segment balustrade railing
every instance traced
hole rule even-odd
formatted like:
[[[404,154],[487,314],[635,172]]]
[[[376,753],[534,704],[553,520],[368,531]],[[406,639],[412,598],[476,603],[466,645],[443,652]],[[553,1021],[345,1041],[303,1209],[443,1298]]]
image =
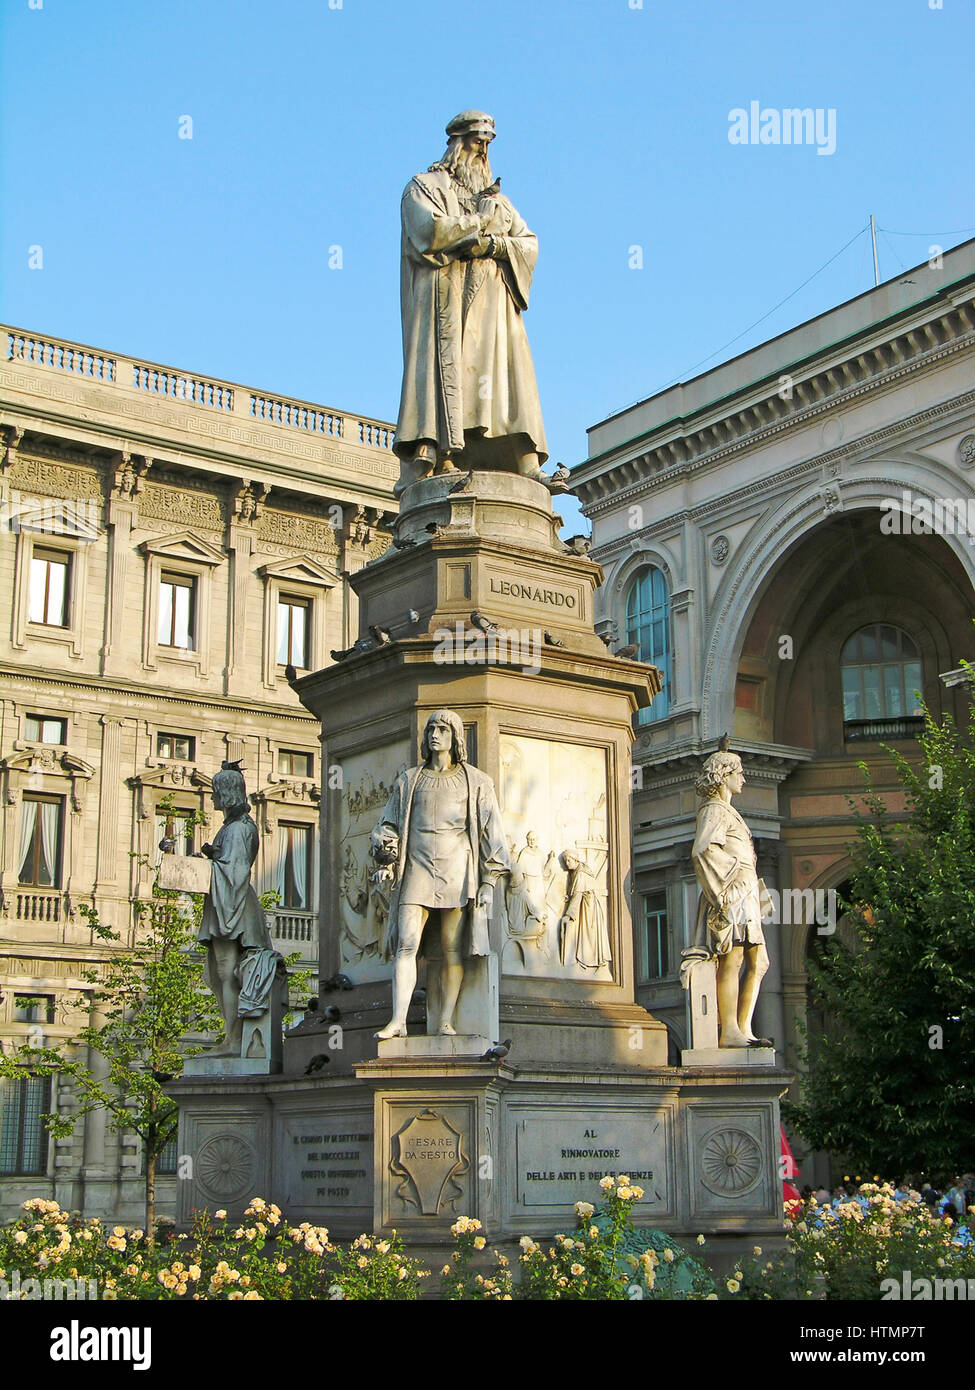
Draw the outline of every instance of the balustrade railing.
[[[61,920],[62,912],[62,893],[32,889],[24,890],[19,888],[16,892],[16,912],[17,920],[24,921],[57,922]]]
[[[88,347],[3,326],[7,339],[7,360],[61,370],[94,381],[198,407],[243,415],[265,424],[347,442],[387,452],[393,448],[394,427],[386,422],[344,414],[314,403],[266,394],[258,390],[198,376],[162,365],[109,354]]]
[[[283,940],[297,942],[310,942],[314,940],[317,915],[314,911],[305,911],[290,909],[284,909],[273,912],[272,935]]]

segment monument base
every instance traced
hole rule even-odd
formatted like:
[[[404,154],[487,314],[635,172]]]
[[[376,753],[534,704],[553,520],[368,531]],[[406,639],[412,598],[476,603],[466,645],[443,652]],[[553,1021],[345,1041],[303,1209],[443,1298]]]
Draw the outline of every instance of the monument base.
[[[626,1173],[645,1193],[634,1209],[634,1221],[692,1240],[699,1233],[735,1240],[775,1236],[783,1230],[778,1098],[793,1078],[771,1065],[642,1069],[598,1068],[388,1055],[356,1065],[355,1075],[232,1078],[186,1076],[168,1088],[180,1106],[179,1151],[196,1155],[192,1178],[178,1184],[178,1224],[189,1226],[195,1209],[224,1207],[235,1218],[257,1194],[278,1203],[291,1221],[324,1224],[338,1240],[396,1229],[418,1248],[451,1245],[450,1225],[461,1215],[477,1216],[489,1241],[574,1230],[576,1201],[600,1202],[600,1178]]]

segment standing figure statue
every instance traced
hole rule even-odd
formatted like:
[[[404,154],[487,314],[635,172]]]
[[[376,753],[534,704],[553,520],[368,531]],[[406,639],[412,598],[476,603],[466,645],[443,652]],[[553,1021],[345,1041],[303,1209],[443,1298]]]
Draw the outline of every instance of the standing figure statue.
[[[417,479],[457,468],[504,469],[547,482],[540,466],[548,456],[536,380],[523,320],[537,257],[537,239],[492,177],[487,144],[496,137],[493,118],[480,111],[464,111],[447,125],[448,145],[444,157],[410,181],[402,197],[401,290],[404,373],[394,449],[401,458],[401,477],[394,490],[397,495]]]
[[[565,907],[560,921],[561,939],[561,960],[563,965],[575,965],[594,970],[611,964],[611,951],[608,931],[595,877],[579,855],[566,850],[560,858],[568,874]]]
[[[206,895],[198,940],[208,947],[204,978],[216,998],[227,1027],[223,1044],[209,1052],[211,1056],[241,1056],[243,1020],[258,1018],[270,1008],[272,988],[287,976],[283,956],[272,948],[264,912],[250,879],[251,869],[258,853],[259,829],[250,815],[244,779],[238,763],[225,762],[213,778],[213,807],[224,812],[224,823],[211,844],[202,845],[200,853],[211,860],[210,892]]]
[[[727,750],[727,739],[722,740],[721,748],[707,759],[695,788],[701,801],[691,855],[701,893],[694,945],[682,952],[681,975],[686,987],[688,974],[697,960],[716,960],[718,1020],[720,1026],[719,1047],[773,1046],[771,1040],[756,1037],[751,1027],[761,981],[769,965],[761,919],[770,915],[774,907],[763,881],[757,876],[757,861],[750,830],[730,800],[741,792],[745,781],[741,759]]]
[[[407,1036],[406,1017],[417,980],[416,955],[431,911],[438,913],[442,948],[441,1013],[434,1032],[455,1034],[454,1015],[464,976],[464,957],[489,955],[488,921],[498,877],[510,869],[501,816],[492,779],[468,764],[463,722],[456,712],[440,708],[428,718],[421,743],[422,763],[405,771],[397,779],[379,824],[372,834],[372,853],[379,867],[374,877],[390,887],[383,958],[394,961],[392,1020],[376,1036],[381,1039]]]

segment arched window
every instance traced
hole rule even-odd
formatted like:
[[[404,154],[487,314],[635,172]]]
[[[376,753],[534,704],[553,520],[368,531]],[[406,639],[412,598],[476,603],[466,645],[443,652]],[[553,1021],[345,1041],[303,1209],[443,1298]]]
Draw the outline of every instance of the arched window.
[[[846,737],[911,736],[916,730],[915,718],[921,714],[917,693],[922,689],[922,667],[917,646],[906,633],[889,624],[871,624],[852,634],[844,645],[841,654],[841,671],[843,695],[843,714]]]
[[[661,672],[663,688],[650,707],[639,712],[638,723],[646,723],[661,719],[669,714],[671,680],[671,657],[669,595],[665,576],[659,568],[650,566],[638,575],[628,591],[626,603],[627,644],[637,643],[639,648],[638,659],[656,666]]]

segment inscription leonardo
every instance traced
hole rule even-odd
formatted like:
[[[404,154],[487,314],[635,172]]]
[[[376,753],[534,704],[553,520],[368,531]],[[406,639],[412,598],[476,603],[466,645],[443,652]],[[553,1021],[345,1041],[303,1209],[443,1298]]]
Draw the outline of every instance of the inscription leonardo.
[[[499,579],[495,576],[490,576],[490,591],[501,595],[574,610],[577,602],[576,595],[549,588],[509,580]]]

